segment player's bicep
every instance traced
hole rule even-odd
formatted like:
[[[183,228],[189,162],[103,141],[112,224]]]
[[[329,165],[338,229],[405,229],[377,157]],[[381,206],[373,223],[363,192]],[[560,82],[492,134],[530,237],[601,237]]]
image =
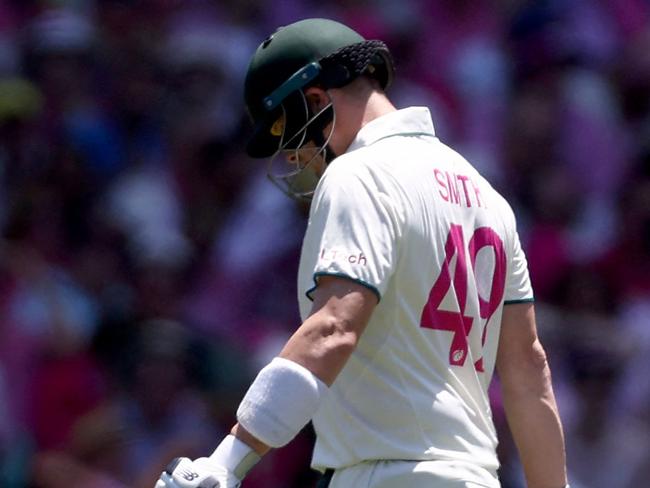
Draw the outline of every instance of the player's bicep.
[[[360,336],[377,304],[379,299],[374,289],[345,277],[323,275],[318,278],[317,287],[312,295],[314,299],[310,316],[319,314],[332,317],[344,324],[347,330],[355,335]]]
[[[538,374],[546,368],[546,356],[538,337],[535,319],[534,305],[530,303],[520,303],[504,306],[502,320],[496,364],[496,368],[504,388],[524,388],[531,385],[532,374]]]

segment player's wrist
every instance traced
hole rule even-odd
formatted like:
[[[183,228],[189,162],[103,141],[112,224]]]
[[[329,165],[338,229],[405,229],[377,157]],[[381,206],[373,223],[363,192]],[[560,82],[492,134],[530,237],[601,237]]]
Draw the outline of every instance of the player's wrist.
[[[246,475],[260,460],[261,456],[245,443],[230,433],[222,441],[212,454],[208,457],[209,463],[225,468],[241,481]]]

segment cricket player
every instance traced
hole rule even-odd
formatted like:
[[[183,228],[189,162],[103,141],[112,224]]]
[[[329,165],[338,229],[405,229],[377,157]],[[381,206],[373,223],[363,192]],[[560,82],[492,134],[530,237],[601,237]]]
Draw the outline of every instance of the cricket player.
[[[511,207],[467,161],[437,138],[428,109],[416,107],[397,110],[385,93],[394,76],[393,62],[384,42],[367,40],[343,24],[323,19],[307,19],[279,29],[261,43],[251,60],[245,84],[245,100],[256,129],[246,149],[251,157],[271,157],[271,178],[290,195],[311,200],[309,221],[302,249],[298,281],[299,301],[303,322],[279,353],[256,377],[237,410],[237,424],[211,455],[193,461],[177,458],[162,475],[155,488],[236,487],[264,453],[287,443],[312,419],[317,437],[311,466],[324,474],[319,486],[335,488],[499,488],[496,434],[487,391],[495,368],[499,373],[508,421],[519,451],[529,488],[564,488],[567,484],[563,435],[544,350],[537,337],[531,283]]]

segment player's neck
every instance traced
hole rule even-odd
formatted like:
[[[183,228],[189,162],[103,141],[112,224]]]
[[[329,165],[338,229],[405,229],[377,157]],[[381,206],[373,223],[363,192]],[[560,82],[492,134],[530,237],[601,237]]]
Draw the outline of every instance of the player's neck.
[[[383,92],[373,91],[370,95],[367,101],[359,129],[362,128],[370,122],[382,116],[397,110],[390,100],[386,96]]]
[[[336,116],[336,132],[330,143],[336,154],[343,154],[363,127],[372,121],[397,109],[394,106],[382,91],[374,89],[369,85],[357,85],[353,85],[345,90],[331,90]]]

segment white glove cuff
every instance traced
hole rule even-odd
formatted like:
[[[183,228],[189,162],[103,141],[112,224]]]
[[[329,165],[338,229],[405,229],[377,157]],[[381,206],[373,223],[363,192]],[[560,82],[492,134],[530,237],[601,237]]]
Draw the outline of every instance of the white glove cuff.
[[[324,396],[329,390],[325,384],[306,368],[288,359],[276,357],[261,371],[251,385],[238,408],[237,417],[239,424],[259,440],[271,447],[280,447],[288,443],[306,425],[316,412]]]
[[[209,457],[209,462],[223,467],[232,473],[241,481],[252,468],[259,462],[261,458],[253,449],[231,434],[226,436],[216,449]]]

